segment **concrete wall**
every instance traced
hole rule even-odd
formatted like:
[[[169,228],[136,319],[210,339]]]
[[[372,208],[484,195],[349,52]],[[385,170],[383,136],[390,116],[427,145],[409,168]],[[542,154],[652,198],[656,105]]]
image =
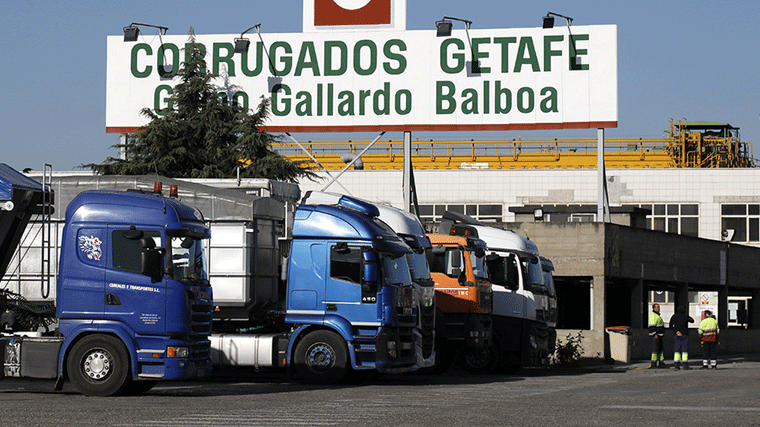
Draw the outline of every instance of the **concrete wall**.
[[[720,331],[720,344],[718,348],[718,357],[735,354],[757,354],[760,350],[760,329],[732,329]],[[646,329],[633,330],[630,338],[632,359],[637,360],[651,360],[651,340]],[[689,359],[694,366],[701,364],[702,356],[702,350],[698,334],[696,329],[691,329],[689,336]],[[663,342],[666,361],[673,362],[673,346],[674,342],[672,332],[667,330]]]
[[[605,327],[619,325],[607,325],[605,317],[606,305],[615,303],[605,299],[606,284],[613,283],[641,293],[640,301],[632,301],[631,306],[618,308],[632,311],[632,323],[641,325],[650,311],[646,303],[646,286],[686,291],[690,289],[719,290],[722,295],[738,289],[757,293],[760,286],[760,249],[752,247],[612,224],[592,223],[563,223],[524,222],[501,224],[503,228],[526,234],[535,241],[541,254],[553,260],[556,276],[573,277],[592,277],[591,294],[591,330],[581,330],[583,338],[584,357],[605,357]],[[757,352],[760,348],[760,330],[729,329],[722,327],[720,354]],[[634,328],[630,337],[633,358],[649,360],[651,353],[651,342],[646,329]],[[701,349],[695,329],[690,344],[690,355],[701,358]],[[672,334],[668,332],[665,338],[665,354],[672,359]],[[575,336],[579,330],[558,330],[558,336],[563,342],[568,334]],[[718,313],[719,320],[726,318],[726,313]]]

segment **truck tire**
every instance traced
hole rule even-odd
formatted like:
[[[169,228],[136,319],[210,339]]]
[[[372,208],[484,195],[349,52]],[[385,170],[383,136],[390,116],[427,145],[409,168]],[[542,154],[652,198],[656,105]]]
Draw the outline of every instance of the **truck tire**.
[[[111,396],[119,393],[127,387],[131,380],[129,365],[129,358],[124,344],[117,338],[106,335],[90,335],[77,342],[71,350],[67,358],[66,365],[68,377],[76,389],[86,395],[95,396]]]
[[[342,338],[334,332],[323,330],[319,330],[307,334],[296,346],[294,358],[296,371],[305,381],[316,383],[337,383],[346,376],[348,369],[348,351]]]
[[[479,347],[475,348],[471,347],[465,348],[463,357],[465,368],[472,373],[479,373],[481,374],[493,372],[499,363],[499,353],[496,345],[492,345],[487,347]]]

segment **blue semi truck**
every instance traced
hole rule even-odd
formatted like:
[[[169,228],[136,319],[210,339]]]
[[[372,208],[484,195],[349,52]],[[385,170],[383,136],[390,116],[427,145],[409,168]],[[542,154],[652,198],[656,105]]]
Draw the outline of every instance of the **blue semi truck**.
[[[261,368],[287,368],[308,381],[323,383],[360,379],[373,372],[392,373],[415,371],[424,363],[420,345],[420,326],[416,316],[419,304],[406,256],[414,251],[396,233],[378,218],[380,214],[376,205],[345,196],[333,204],[301,205],[294,211],[289,255],[282,263],[285,279],[279,301],[274,295],[267,295],[267,302],[282,307],[280,311],[252,305],[236,313],[238,320],[235,330],[211,335],[214,365]],[[221,305],[215,321],[217,326],[233,325],[234,308]],[[252,225],[253,233],[259,239],[267,227]],[[257,251],[255,243],[250,250],[254,257],[265,250]],[[259,290],[254,283],[249,293]],[[265,270],[272,265],[258,266]],[[224,315],[225,308],[232,314]]]
[[[57,379],[56,388],[60,390],[66,378],[83,394],[104,396],[148,390],[159,380],[201,378],[211,374],[210,341],[212,314],[212,291],[206,274],[202,241],[209,237],[209,231],[199,211],[174,199],[140,192],[89,191],[79,194],[67,207],[58,265],[57,300],[55,305],[39,306],[28,302],[22,295],[0,288],[0,313],[2,317],[0,342],[3,358],[2,376]],[[5,274],[9,259],[32,215],[45,213],[41,203],[46,188],[4,164],[0,164],[0,237],[3,243],[1,273]],[[55,323],[57,327],[51,331],[47,327]]]

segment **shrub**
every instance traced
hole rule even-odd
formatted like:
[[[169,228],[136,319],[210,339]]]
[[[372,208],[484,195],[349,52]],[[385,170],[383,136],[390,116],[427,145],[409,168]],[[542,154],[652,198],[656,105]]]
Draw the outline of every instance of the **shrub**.
[[[582,332],[580,331],[574,336],[569,334],[565,337],[565,341],[558,339],[554,353],[549,358],[549,362],[552,367],[561,367],[575,365],[583,354],[584,352],[581,342],[583,338]]]

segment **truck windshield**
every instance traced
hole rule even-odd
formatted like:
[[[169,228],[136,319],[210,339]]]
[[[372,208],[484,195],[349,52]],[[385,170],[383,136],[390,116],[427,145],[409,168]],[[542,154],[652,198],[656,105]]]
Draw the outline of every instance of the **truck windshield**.
[[[393,258],[383,255],[382,260],[384,286],[411,286],[412,281],[411,279],[409,266],[407,262],[407,258],[404,256]]]
[[[425,281],[432,282],[427,258],[424,253],[416,253],[406,254],[407,261],[410,268],[411,278],[414,282],[421,283],[425,283]]]
[[[185,237],[172,237],[171,241],[172,273],[172,278],[181,281],[190,281],[195,282],[208,280],[207,268],[206,264],[205,253],[202,240],[195,240]]]
[[[474,251],[470,251],[470,257],[473,268],[473,272],[476,278],[481,279],[488,280],[489,278],[487,270],[485,263],[485,256],[478,257]]]
[[[543,276],[543,271],[539,262],[534,262],[529,258],[521,258],[521,260],[525,277],[525,289],[537,293],[543,293],[544,289]]]

